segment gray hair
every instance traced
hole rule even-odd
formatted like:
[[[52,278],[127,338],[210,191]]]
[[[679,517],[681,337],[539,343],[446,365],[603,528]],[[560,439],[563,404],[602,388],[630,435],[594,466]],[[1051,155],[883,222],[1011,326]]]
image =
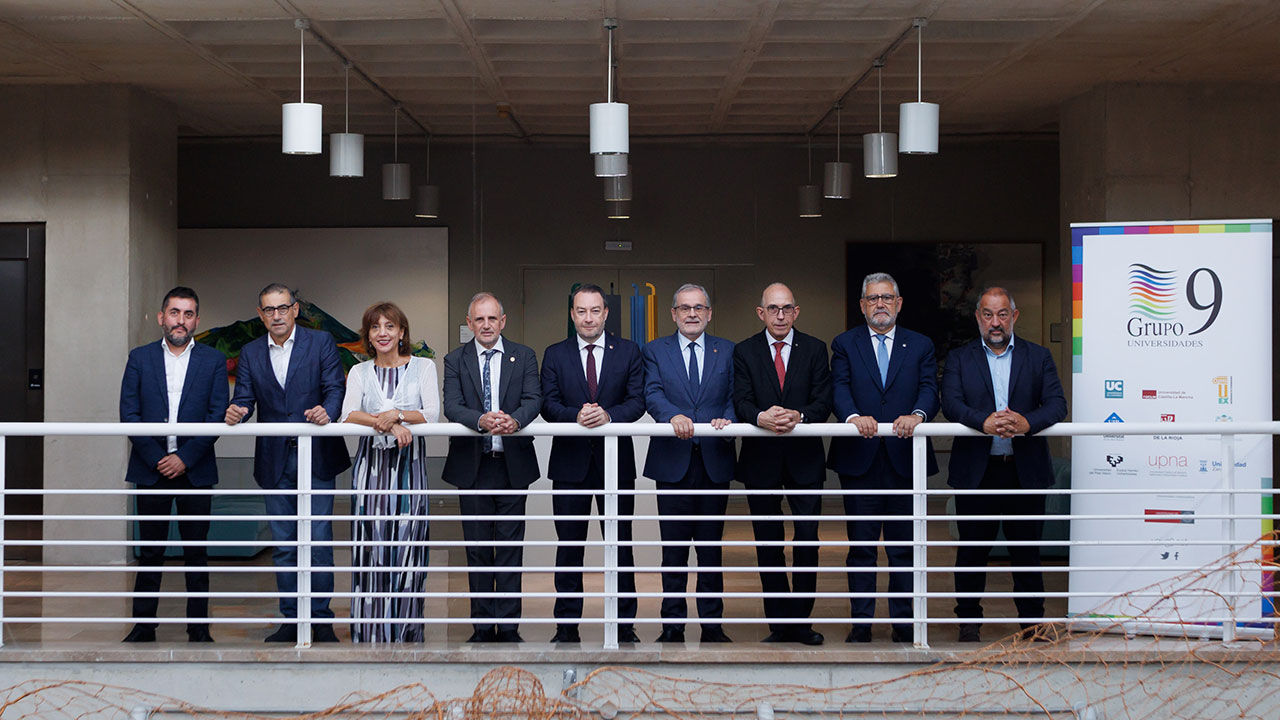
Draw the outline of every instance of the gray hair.
[[[710,296],[705,287],[692,283],[685,283],[678,288],[673,295],[672,304],[672,308],[676,307],[678,295],[687,291],[696,290],[701,292],[706,300],[708,308],[711,304]]]
[[[1016,303],[1011,293],[1005,288],[997,286],[988,286],[979,294],[978,299],[975,304],[975,309],[981,311],[981,306],[982,298],[989,294],[998,294],[1003,295],[1008,299],[1011,309],[1017,311]]]
[[[487,291],[481,291],[473,295],[468,305],[467,316],[470,317],[472,308],[473,308],[475,303],[484,299],[493,299],[499,306],[499,315],[505,315],[505,311],[501,302],[495,295]]]
[[[273,293],[288,293],[291,301],[292,302],[296,300],[296,294],[288,285],[278,282],[272,282],[263,288],[259,293],[259,302],[261,303],[265,295]]]
[[[888,283],[892,285],[894,296],[900,295],[898,283],[891,275],[881,272],[874,272],[866,276],[862,282],[861,291],[862,296],[866,295],[868,286],[872,284],[881,283]]]

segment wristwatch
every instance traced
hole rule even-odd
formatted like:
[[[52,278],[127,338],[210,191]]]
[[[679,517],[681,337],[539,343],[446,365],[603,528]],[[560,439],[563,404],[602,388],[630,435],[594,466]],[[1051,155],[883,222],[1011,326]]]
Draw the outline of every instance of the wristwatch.
[[[403,423],[405,419],[405,414],[401,411],[399,412],[398,413],[398,419],[400,423]]]

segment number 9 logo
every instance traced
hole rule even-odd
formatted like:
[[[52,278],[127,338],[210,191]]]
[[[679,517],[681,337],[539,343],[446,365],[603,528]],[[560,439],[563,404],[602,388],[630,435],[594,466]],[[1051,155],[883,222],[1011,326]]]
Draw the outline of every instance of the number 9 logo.
[[[1220,279],[1212,269],[1201,267],[1191,273],[1187,281],[1186,292],[1188,303],[1196,310],[1211,310],[1207,320],[1200,328],[1188,334],[1195,335],[1207,329],[1214,323],[1220,312],[1222,303],[1222,285]],[[1196,278],[1201,273],[1207,273],[1211,280],[1213,291],[1212,298],[1207,304],[1203,304],[1198,300],[1196,290]]]

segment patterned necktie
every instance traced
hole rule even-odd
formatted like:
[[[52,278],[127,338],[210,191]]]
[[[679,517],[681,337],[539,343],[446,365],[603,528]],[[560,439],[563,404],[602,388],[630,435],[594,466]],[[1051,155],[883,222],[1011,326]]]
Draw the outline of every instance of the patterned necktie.
[[[690,385],[692,395],[696,396],[700,388],[700,377],[699,368],[696,351],[698,347],[698,343],[694,342],[688,345],[690,355],[688,368]]]
[[[484,412],[491,412],[494,408],[492,389],[490,363],[492,357],[497,353],[496,349],[491,349],[482,353],[483,357],[482,381]],[[483,450],[490,453],[493,449],[493,439],[491,435],[486,434],[483,439]]]
[[[589,398],[592,402],[596,401],[598,386],[597,368],[593,352],[596,346],[592,344],[585,346],[588,353],[586,365],[586,379]]]
[[[774,364],[777,375],[780,390],[784,387],[786,368],[782,356],[782,350],[785,345],[784,341],[777,341],[773,343],[775,351],[774,360]]]
[[[888,350],[886,345],[887,335],[877,333],[875,337],[879,342],[877,350],[877,362],[879,370],[882,387],[886,386],[889,360]]]

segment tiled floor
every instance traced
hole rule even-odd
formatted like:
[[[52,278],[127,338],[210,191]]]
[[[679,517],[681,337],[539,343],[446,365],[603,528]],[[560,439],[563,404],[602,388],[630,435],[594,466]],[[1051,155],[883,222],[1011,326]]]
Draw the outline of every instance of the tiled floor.
[[[27,647],[68,642],[80,644],[116,644],[128,632],[129,620],[105,623],[5,623],[5,642]],[[131,572],[38,573],[10,564],[3,575],[7,591],[128,592],[133,584]],[[10,598],[4,602],[5,617],[63,616],[129,618],[128,598]],[[211,590],[233,592],[269,592],[275,589],[268,551],[249,560],[215,561],[215,567],[260,567],[262,572],[213,572]],[[442,572],[439,567],[465,568],[465,559],[462,547],[433,549],[427,590],[434,592],[466,592],[465,572]],[[842,641],[848,630],[848,600],[841,598],[819,598],[814,611],[815,628],[826,635],[829,643]],[[211,604],[217,618],[266,618],[274,616],[275,598],[217,598]],[[243,623],[218,623],[212,632],[219,643],[256,644],[272,629],[267,621],[257,620]],[[834,569],[819,575],[819,592],[845,592],[846,576],[836,570],[844,565],[845,547],[833,546],[821,550],[821,566]],[[459,523],[443,518],[456,514],[456,503],[433,509],[432,540],[461,540]],[[463,642],[472,630],[466,623],[428,625],[427,644]],[[426,603],[427,618],[468,617],[468,600],[431,598]],[[727,598],[725,617],[758,619],[763,614],[759,597]],[[725,573],[726,592],[759,592],[759,577],[754,571]],[[768,632],[764,622],[726,625],[726,631],[738,642],[756,642]],[[748,545],[725,549],[725,565],[750,567],[755,565],[754,550]],[[552,597],[525,599],[523,617],[551,617]],[[520,630],[527,641],[544,643],[553,633],[554,625],[526,622]],[[541,572],[524,575],[525,592],[552,592],[552,574]],[[984,602],[988,618],[1014,617],[1011,600],[991,598]],[[541,546],[525,553],[526,565],[554,566],[554,550]],[[751,530],[748,522],[728,522],[725,540],[751,541]],[[930,617],[952,618],[953,599],[937,598],[929,601]],[[998,561],[988,583],[989,591],[1010,591],[1009,573],[1000,571]],[[953,548],[930,548],[929,565],[948,566],[954,563]],[[843,522],[823,522],[819,533],[823,539],[845,540]],[[642,573],[637,578],[639,592],[660,592],[658,573]],[[185,603],[177,597],[161,600],[161,615],[180,618]],[[947,592],[953,588],[950,572],[930,574],[930,590]],[[165,624],[157,631],[161,640],[186,640],[182,624]],[[604,634],[601,625],[582,625],[583,645],[600,644]],[[637,550],[637,565],[659,566],[658,548],[648,547]],[[954,625],[936,624],[929,631],[936,641],[952,641],[955,635]],[[1066,572],[1046,572],[1047,590],[1066,590]],[[1012,623],[992,625],[983,631],[984,638],[994,639],[1017,630]],[[658,617],[659,597],[640,599],[640,616]],[[943,540],[950,537],[946,522],[930,522],[930,539]],[[657,624],[640,624],[637,629],[643,641],[652,641],[660,631]],[[340,597],[332,603],[338,619],[348,616],[349,600]],[[167,573],[164,589],[182,589],[181,573]],[[1048,616],[1064,615],[1064,599],[1049,599]],[[602,600],[586,600],[586,616],[601,616]],[[889,625],[877,625],[872,633],[876,641],[888,644]],[[541,528],[530,528],[528,537],[553,537],[549,521]],[[587,575],[587,590],[603,591],[601,575]],[[337,591],[350,591],[350,574],[338,573]],[[729,516],[746,514],[745,501],[732,501]],[[840,514],[838,499],[828,498],[823,513]],[[337,522],[338,539],[349,538],[349,524]],[[337,564],[349,563],[349,551],[338,548]],[[349,637],[347,625],[339,624],[336,631],[344,641]],[[601,553],[588,551],[588,564],[600,561]],[[1045,565],[1062,568],[1066,561],[1050,559]],[[943,518],[944,509],[940,503],[929,512]],[[878,616],[885,616],[884,601],[879,601]],[[880,573],[880,588],[884,590],[886,577]]]

